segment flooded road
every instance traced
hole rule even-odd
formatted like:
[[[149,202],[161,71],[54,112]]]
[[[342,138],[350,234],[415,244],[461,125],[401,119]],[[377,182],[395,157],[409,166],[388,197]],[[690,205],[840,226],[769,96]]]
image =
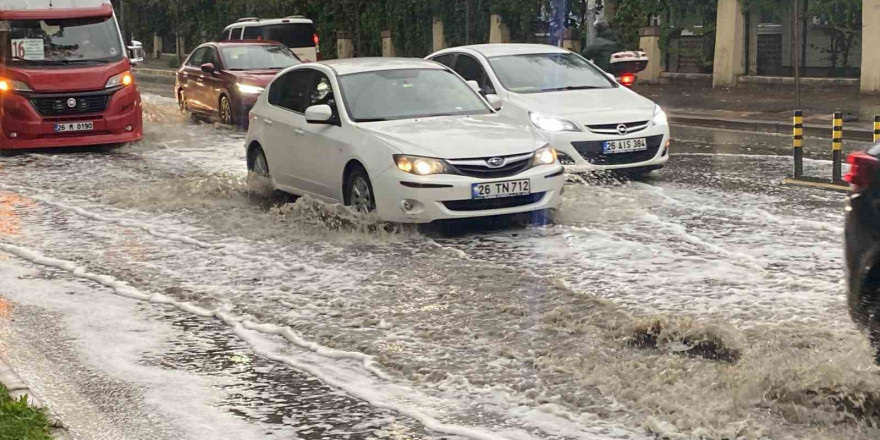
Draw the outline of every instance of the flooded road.
[[[456,223],[424,228],[386,226],[309,199],[296,200],[248,191],[242,132],[189,120],[178,113],[172,99],[145,95],[146,139],[140,144],[115,150],[14,156],[0,159],[0,295],[11,303],[0,325],[2,353],[80,438],[434,438],[513,439],[768,438],[863,439],[880,437],[880,379],[866,340],[852,325],[845,304],[842,256],[842,194],[780,186],[790,167],[788,138],[676,127],[671,166],[641,183],[599,178],[566,186],[565,203],[547,225],[524,218]],[[808,175],[830,175],[830,164],[820,155],[805,163]],[[809,140],[808,146],[824,152],[824,141]]]

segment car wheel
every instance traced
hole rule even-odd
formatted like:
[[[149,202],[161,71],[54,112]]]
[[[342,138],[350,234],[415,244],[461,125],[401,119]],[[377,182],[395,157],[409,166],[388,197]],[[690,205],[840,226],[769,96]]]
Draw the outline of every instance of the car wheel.
[[[219,113],[220,121],[224,124],[228,125],[232,125],[234,121],[232,111],[231,104],[227,96],[223,95],[225,96],[221,96],[219,106]]]
[[[374,212],[376,208],[374,195],[371,183],[367,173],[362,167],[358,166],[349,174],[345,188],[345,199],[346,205],[358,212],[363,213],[367,213]]]
[[[179,109],[182,113],[188,111],[188,104],[186,98],[184,90],[180,90],[178,94],[178,103]]]
[[[252,158],[249,162],[249,170],[255,174],[262,177],[269,178],[270,174],[267,160],[264,153],[260,147],[255,147],[254,151],[252,154]]]

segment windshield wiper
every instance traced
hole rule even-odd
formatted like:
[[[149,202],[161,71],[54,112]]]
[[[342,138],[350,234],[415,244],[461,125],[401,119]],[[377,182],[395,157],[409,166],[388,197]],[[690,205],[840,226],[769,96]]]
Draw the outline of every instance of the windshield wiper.
[[[541,92],[556,91],[562,91],[577,90],[581,90],[598,89],[601,87],[591,86],[568,86],[564,87],[546,89],[542,89]]]
[[[365,118],[361,119],[357,119],[356,122],[377,122],[388,121],[392,119],[384,118]]]

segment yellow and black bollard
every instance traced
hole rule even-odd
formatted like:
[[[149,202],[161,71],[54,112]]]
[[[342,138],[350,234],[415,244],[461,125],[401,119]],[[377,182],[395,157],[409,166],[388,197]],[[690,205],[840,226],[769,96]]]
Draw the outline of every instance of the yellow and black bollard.
[[[793,148],[794,170],[794,178],[799,178],[803,176],[803,111],[801,110],[794,111],[793,126]]]
[[[873,130],[873,139],[874,143],[880,142],[880,115],[875,115],[874,117]]]
[[[843,132],[843,113],[839,111],[834,113],[833,118],[832,156],[832,164],[833,168],[832,173],[832,183],[838,183],[842,181],[842,161],[841,163]]]

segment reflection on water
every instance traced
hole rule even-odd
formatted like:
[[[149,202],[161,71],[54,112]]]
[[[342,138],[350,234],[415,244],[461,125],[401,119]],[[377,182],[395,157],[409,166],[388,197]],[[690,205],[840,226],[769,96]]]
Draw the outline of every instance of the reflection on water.
[[[5,235],[17,235],[21,227],[21,220],[15,209],[32,207],[33,202],[22,197],[14,193],[2,192],[0,195],[0,236]]]

